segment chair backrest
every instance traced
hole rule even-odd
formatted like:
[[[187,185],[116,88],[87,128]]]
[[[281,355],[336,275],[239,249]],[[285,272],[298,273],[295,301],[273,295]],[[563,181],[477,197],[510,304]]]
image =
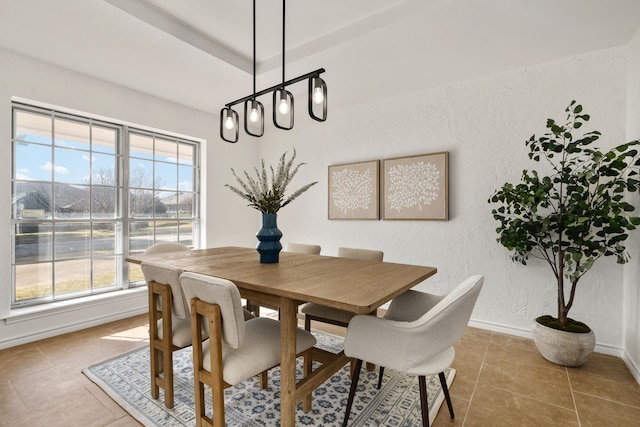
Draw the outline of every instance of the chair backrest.
[[[296,243],[288,242],[285,247],[285,252],[291,252],[295,253],[308,254],[319,255],[321,251],[321,247],[318,245],[305,244],[301,243]]]
[[[233,348],[237,348],[243,343],[245,335],[245,323],[243,310],[239,291],[235,284],[228,280],[216,277],[194,273],[186,272],[180,277],[180,281],[185,299],[190,302],[193,298],[197,298],[208,303],[220,305],[222,321],[222,337],[223,341]],[[189,313],[191,310],[190,303],[188,303]]]
[[[373,250],[354,248],[340,247],[338,251],[338,257],[339,257],[368,260],[375,261],[382,261],[384,255],[383,251]]]
[[[428,311],[437,305],[446,295],[436,295],[413,290],[408,290],[392,300],[384,316],[385,319],[404,321],[414,321],[423,316]]]
[[[165,263],[155,262],[143,262],[141,266],[146,282],[153,281],[157,283],[170,286],[172,295],[172,314],[181,319],[186,319],[188,314],[188,308],[182,294],[180,283],[180,276],[183,272],[182,268],[173,267]]]
[[[167,252],[184,251],[190,250],[190,248],[182,244],[174,242],[159,242],[154,244],[147,248],[144,252],[146,254],[154,254]]]
[[[409,344],[406,352],[409,358],[425,359],[450,347],[461,338],[468,323],[477,299],[483,284],[484,279],[483,275],[474,275],[465,280],[422,316],[413,322],[406,322],[404,327],[412,330],[414,337]]]

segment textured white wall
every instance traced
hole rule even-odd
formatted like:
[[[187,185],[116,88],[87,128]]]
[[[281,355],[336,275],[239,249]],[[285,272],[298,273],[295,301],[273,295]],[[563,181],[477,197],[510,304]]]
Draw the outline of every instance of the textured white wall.
[[[223,208],[231,203],[236,197],[222,186],[228,175],[228,167],[231,163],[240,168],[254,164],[257,153],[254,144],[234,145],[221,142],[218,134],[217,115],[211,115],[149,96],[0,49],[0,68],[3,76],[0,80],[0,131],[5,149],[0,164],[1,205],[0,228],[7,236],[10,230],[10,214],[11,174],[10,137],[11,133],[11,97],[14,96],[99,115],[156,129],[169,131],[207,140],[203,147],[204,162],[202,186],[205,210],[208,214],[206,228],[203,232],[203,242],[210,246],[238,243],[238,236],[244,236],[244,230],[255,227],[255,215],[245,209],[232,210]],[[122,317],[146,310],[146,294],[141,292],[138,297],[91,307],[45,316],[22,322],[7,324],[0,320],[0,348],[21,342],[37,339],[41,337],[105,322],[116,317]],[[10,270],[11,250],[10,239],[6,238],[0,248],[0,305],[0,316],[6,316],[10,310]]]
[[[635,372],[636,377],[640,382],[640,309],[640,252],[640,236],[635,235],[628,246],[632,257],[631,262],[625,266],[624,320],[624,345],[627,357]],[[628,67],[628,74],[627,127],[627,140],[640,139],[640,29],[627,47]],[[640,206],[640,194],[635,194],[636,203]]]
[[[260,146],[265,160],[274,161],[282,151],[296,147],[300,160],[310,163],[293,183],[299,185],[315,179],[321,182],[279,214],[279,225],[284,234],[283,240],[322,244],[323,254],[334,255],[340,245],[384,249],[385,260],[436,266],[439,273],[419,286],[427,291],[446,292],[472,273],[485,274],[485,285],[472,318],[496,328],[504,327],[527,333],[535,316],[555,312],[554,279],[548,266],[534,260],[526,267],[510,262],[507,251],[496,243],[495,226],[487,199],[504,182],[518,181],[522,170],[535,166],[527,157],[524,141],[534,133],[544,133],[547,117],[564,119],[564,109],[572,99],[577,99],[592,116],[591,126],[603,133],[602,146],[613,146],[625,140],[626,100],[626,67],[623,49],[611,49],[451,85],[428,91],[341,109],[330,109],[327,123],[319,124],[299,114],[292,132],[273,131]],[[446,222],[411,221],[328,221],[327,216],[327,169],[329,165],[433,152],[450,151],[450,220]],[[623,303],[623,269],[612,260],[601,260],[582,281],[571,316],[591,324],[600,346],[621,348],[623,341],[621,308]]]

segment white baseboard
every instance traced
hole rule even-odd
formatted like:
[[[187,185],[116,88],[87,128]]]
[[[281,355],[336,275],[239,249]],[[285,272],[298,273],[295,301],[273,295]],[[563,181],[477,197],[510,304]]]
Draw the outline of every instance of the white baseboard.
[[[640,368],[629,356],[625,351],[622,356],[623,360],[638,383],[640,384]]]
[[[60,335],[85,329],[107,323],[143,314],[148,312],[147,307],[141,309],[125,311],[89,320],[85,320],[75,323],[49,329],[44,331],[40,331],[14,338],[4,340],[0,340],[0,350],[6,349],[12,347]]]
[[[148,312],[146,294],[146,287],[127,291],[116,292],[44,306],[27,308],[15,310],[5,317],[0,333],[0,349],[4,349],[107,323],[127,318]]]

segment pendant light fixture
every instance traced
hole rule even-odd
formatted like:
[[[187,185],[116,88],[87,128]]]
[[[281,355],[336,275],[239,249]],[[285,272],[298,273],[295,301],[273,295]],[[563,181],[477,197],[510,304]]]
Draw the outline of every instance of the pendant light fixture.
[[[282,83],[273,86],[263,90],[256,92],[256,11],[255,0],[253,0],[253,93],[247,96],[226,104],[220,113],[220,135],[223,140],[232,143],[237,142],[239,137],[239,120],[238,113],[231,107],[244,102],[244,131],[251,136],[259,137],[264,134],[264,106],[256,98],[272,91],[273,124],[280,129],[289,130],[293,128],[294,122],[294,99],[292,93],[286,90],[287,86],[308,79],[308,110],[310,117],[317,121],[324,122],[327,117],[327,85],[319,76],[326,71],[321,68],[285,82],[285,34],[286,0],[283,0],[282,17]]]
[[[246,133],[253,136],[258,137],[262,136],[264,133],[264,106],[255,98],[256,90],[256,0],[253,0],[253,98],[246,100],[244,104],[244,128]]]
[[[237,142],[239,137],[239,122],[238,113],[230,107],[226,107],[221,110],[220,115],[220,135],[222,139],[228,142],[233,143]]]
[[[327,116],[327,86],[323,79],[320,78],[318,74],[309,78],[308,112],[311,117],[316,120],[322,122],[326,120]]]
[[[286,0],[283,0],[282,15],[282,86],[273,92],[273,123],[278,129],[288,130],[292,129],[294,124],[294,99],[292,94],[286,90],[284,85],[285,81],[285,46]]]

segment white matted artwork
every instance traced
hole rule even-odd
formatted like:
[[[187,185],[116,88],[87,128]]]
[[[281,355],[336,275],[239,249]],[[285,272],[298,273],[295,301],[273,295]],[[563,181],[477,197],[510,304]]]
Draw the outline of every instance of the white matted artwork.
[[[379,160],[328,166],[328,219],[370,219],[375,220],[379,219]]]
[[[383,160],[383,219],[388,220],[448,220],[448,152],[436,153],[396,158]]]

